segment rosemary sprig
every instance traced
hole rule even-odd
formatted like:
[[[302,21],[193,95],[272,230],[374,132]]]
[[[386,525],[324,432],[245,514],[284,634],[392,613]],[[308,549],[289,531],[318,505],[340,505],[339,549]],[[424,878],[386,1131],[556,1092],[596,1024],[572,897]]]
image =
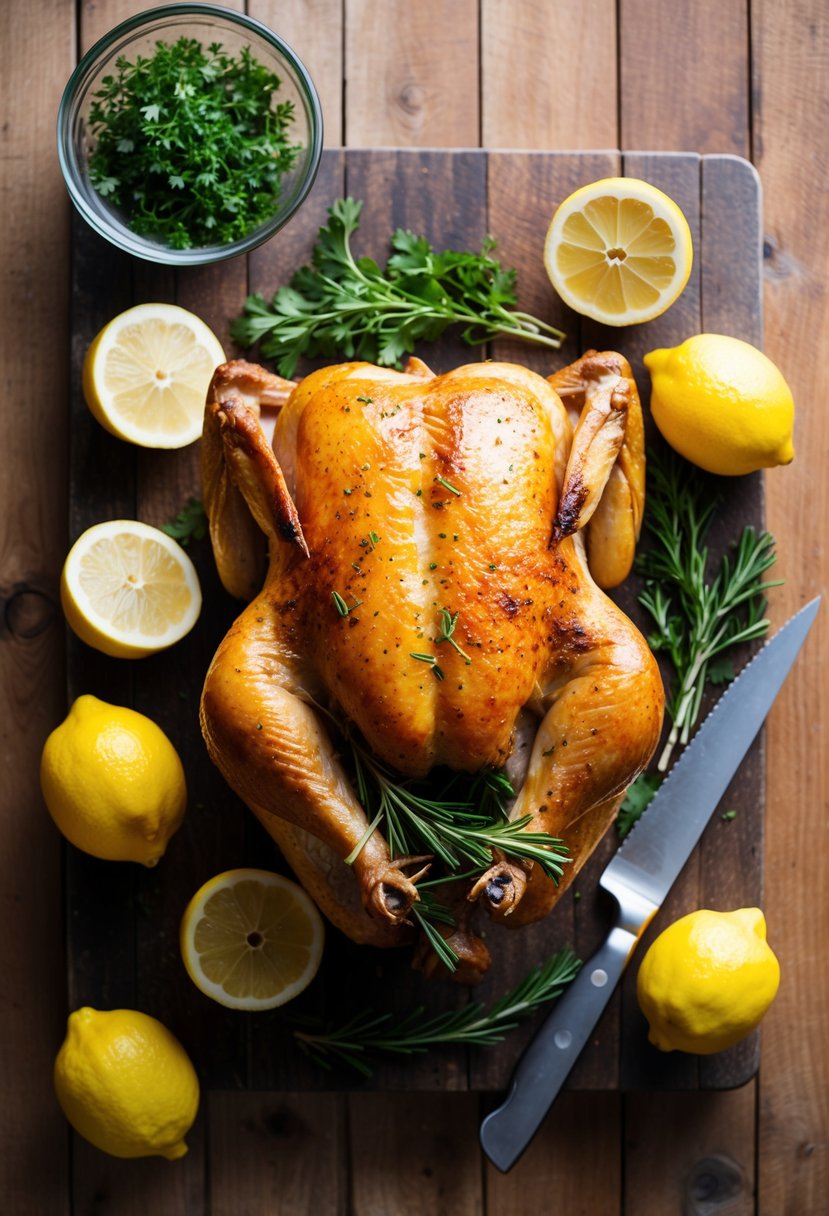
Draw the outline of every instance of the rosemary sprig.
[[[648,467],[649,482],[646,524],[655,544],[638,558],[638,569],[645,577],[645,587],[639,598],[656,625],[648,640],[654,652],[666,652],[676,673],[667,706],[673,725],[657,765],[660,772],[667,770],[676,744],[686,744],[699,715],[706,681],[727,679],[729,673],[721,658],[732,647],[764,636],[768,629],[764,592],[781,583],[763,580],[763,576],[776,559],[773,536],[745,526],[731,552],[724,555],[714,576],[709,578],[709,552],[704,540],[717,504],[702,474],[670,451],[663,456],[650,455]]]
[[[499,809],[493,814],[484,812],[469,798],[436,797],[430,793],[418,793],[411,783],[396,781],[390,771],[355,741],[351,740],[358,796],[370,819],[369,828],[345,862],[352,863],[375,829],[382,825],[392,856],[403,856],[424,851],[431,853],[451,871],[456,871],[462,864],[470,863],[483,873],[492,863],[493,850],[498,849],[511,856],[537,862],[548,876],[557,882],[568,859],[563,841],[546,833],[525,831],[531,815],[508,821]],[[498,794],[503,797],[508,778],[503,773],[497,783]]]
[[[419,900],[412,905],[412,915],[430,943],[437,956],[452,973],[456,970],[460,958],[436,928],[437,923],[454,926],[456,922],[450,911],[436,899],[430,890],[425,889],[425,885],[418,885]]]
[[[422,1053],[435,1046],[450,1044],[494,1045],[538,1008],[558,997],[578,972],[582,962],[566,947],[535,968],[516,986],[487,1010],[481,1002],[474,1002],[458,1009],[427,1017],[422,1007],[414,1010],[395,1026],[390,1014],[377,1015],[369,1010],[359,1013],[340,1026],[321,1033],[295,1030],[294,1034],[301,1048],[318,1063],[327,1068],[337,1061],[347,1064],[369,1077],[373,1070],[365,1058],[369,1053],[384,1052],[402,1055]]]

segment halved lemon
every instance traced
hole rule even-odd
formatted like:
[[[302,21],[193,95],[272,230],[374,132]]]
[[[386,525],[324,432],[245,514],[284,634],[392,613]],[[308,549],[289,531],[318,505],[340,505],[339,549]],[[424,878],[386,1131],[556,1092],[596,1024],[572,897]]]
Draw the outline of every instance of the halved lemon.
[[[113,520],[94,525],[82,534],[69,551],[62,570],[60,590],[62,606],[69,626],[85,643],[109,655],[122,658],[143,657],[173,645],[188,633],[199,616],[202,598],[198,577],[192,562],[176,542],[160,530],[135,520]]]
[[[189,977],[205,995],[230,1008],[252,1011],[266,1010],[284,1004],[304,990],[316,974],[320,964],[324,940],[324,926],[318,910],[303,889],[283,876],[258,869],[242,868],[221,873],[204,884],[189,902],[180,926],[180,949]]]
[[[225,354],[217,337],[199,317],[178,306],[160,303],[136,305],[112,319],[96,336],[86,354],[83,369],[83,392],[89,408],[100,423],[115,436],[141,446],[153,448],[178,448],[194,442],[201,434],[206,394],[214,369],[225,361]]]
[[[630,178],[607,178],[577,189],[557,209],[550,224],[544,246],[544,264],[556,293],[575,311],[612,327],[646,322],[661,314],[676,300],[686,286],[693,264],[693,243],[687,220],[678,205],[667,195],[646,181]]]

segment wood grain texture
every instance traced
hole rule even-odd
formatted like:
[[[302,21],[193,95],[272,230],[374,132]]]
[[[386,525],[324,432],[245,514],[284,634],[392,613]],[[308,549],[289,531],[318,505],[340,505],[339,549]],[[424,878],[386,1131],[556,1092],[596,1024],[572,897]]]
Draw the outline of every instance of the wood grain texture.
[[[663,1216],[667,1213],[680,1212],[685,1216],[714,1216],[722,1211],[730,1216],[754,1216],[756,1178],[753,1140],[744,1130],[755,1126],[756,1082],[740,1089],[720,1094],[633,1094],[625,1097],[624,1211],[639,1216]]]
[[[335,147],[344,143],[343,120],[343,0],[272,0],[247,0],[247,13],[266,24],[294,50],[307,68],[319,95],[323,116],[325,146]]]
[[[160,1157],[126,1160],[112,1157],[100,1151],[81,1138],[76,1136],[73,1154],[71,1189],[72,1212],[93,1216],[147,1216],[148,1211],[170,1216],[201,1216],[208,1210],[205,1186],[206,1158],[205,1153],[206,1131],[205,1100],[203,1096],[200,1112],[186,1139],[189,1151],[172,1169],[170,1162]],[[26,1216],[36,1216],[35,1209],[28,1209]]]
[[[371,1094],[350,1097],[351,1210],[357,1216],[451,1216],[479,1216],[483,1209],[482,1174],[477,1139],[478,1101],[471,1095],[410,1095],[402,1103],[399,1096]]]
[[[765,267],[766,349],[790,382],[796,400],[795,465],[766,475],[769,526],[780,541],[779,574],[786,579],[774,606],[778,622],[828,585],[829,569],[825,539],[829,492],[823,470],[829,445],[829,417],[820,404],[827,396],[827,375],[819,344],[829,322],[829,248],[819,234],[829,229],[829,203],[825,189],[825,116],[814,100],[829,95],[829,14],[825,5],[797,2],[779,6],[760,0],[752,5],[754,149],[765,190]],[[762,1216],[817,1216],[825,1211],[829,1192],[829,1037],[825,1018],[829,997],[829,971],[825,965],[825,935],[829,917],[829,832],[825,810],[829,800],[828,701],[829,621],[826,602],[800,662],[772,712],[768,732],[768,782],[767,853],[765,905],[771,942],[781,959],[782,989],[764,1024],[759,1131],[759,1210]]]
[[[746,68],[749,55],[748,0],[697,0],[692,4],[654,4],[647,0],[619,0],[620,77],[619,81],[620,145],[623,149],[665,150],[749,154],[749,84]]]
[[[211,1216],[292,1216],[296,1213],[318,1213],[333,1216],[345,1216],[347,1209],[347,1152],[344,1099],[331,1095],[298,1095],[289,1093],[253,1094],[211,1094],[208,1101],[208,1145],[211,1162],[208,1207]]]
[[[67,1144],[64,1122],[51,1086],[52,1062],[65,1033],[65,967],[61,904],[61,840],[43,805],[38,778],[40,750],[47,735],[66,713],[61,679],[64,634],[56,573],[65,545],[67,399],[64,363],[67,339],[68,207],[54,155],[54,117],[63,80],[71,69],[72,12],[58,0],[38,7],[12,0],[0,8],[0,40],[5,66],[0,78],[0,198],[4,219],[0,231],[0,267],[2,400],[0,414],[3,469],[0,485],[0,731],[4,775],[0,811],[2,954],[3,996],[0,1000],[0,1044],[4,1099],[0,1113],[0,1192],[5,1210],[16,1215],[35,1209],[47,1216],[60,1216],[68,1211]]]
[[[558,1099],[526,1153],[508,1175],[502,1175],[487,1163],[486,1182],[487,1216],[499,1216],[520,1201],[520,1212],[549,1211],[553,1195],[555,1210],[578,1216],[615,1216],[622,1211],[622,1100],[618,1095],[586,1093],[564,1093]]]
[[[373,0],[345,0],[345,85],[346,91],[345,142],[351,146],[477,147],[480,137],[478,53],[478,0],[384,0],[381,6]]]
[[[576,5],[567,0],[481,0],[481,57],[482,143],[484,147],[542,149],[598,149],[618,147],[616,0],[582,0]]]

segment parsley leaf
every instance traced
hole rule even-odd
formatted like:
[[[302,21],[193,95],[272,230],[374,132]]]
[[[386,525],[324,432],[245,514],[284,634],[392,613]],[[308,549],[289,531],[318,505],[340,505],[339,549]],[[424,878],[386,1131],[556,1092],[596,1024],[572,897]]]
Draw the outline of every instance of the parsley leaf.
[[[653,799],[660,786],[663,779],[659,774],[642,773],[630,786],[619,810],[616,821],[616,827],[620,837],[626,836]]]
[[[182,510],[178,513],[173,521],[161,525],[161,530],[180,543],[183,547],[187,547],[191,539],[198,541],[203,539],[207,535],[208,527],[207,517],[202,504],[197,498],[191,496]]]
[[[234,57],[215,42],[205,51],[197,40],[183,36],[171,45],[158,41],[152,57],[120,58],[93,96],[88,122],[93,145],[89,160],[90,181],[98,193],[123,210],[128,226],[138,234],[159,239],[177,249],[238,240],[269,219],[278,205],[283,175],[293,167],[301,147],[289,141],[288,132],[294,117],[293,102],[273,102],[281,87],[280,78],[256,60],[247,46]]]
[[[404,355],[413,351],[418,340],[434,341],[450,324],[462,324],[462,339],[472,346],[499,336],[517,337],[558,350],[564,335],[548,324],[516,308],[516,271],[503,268],[493,256],[494,242],[487,238],[479,252],[435,251],[426,237],[398,228],[391,237],[391,252],[384,270],[369,256],[356,257],[351,248],[351,237],[358,228],[363,203],[350,197],[337,200],[328,210],[328,223],[320,228],[310,264],[297,269],[288,287],[279,287],[269,304],[261,295],[248,296],[243,315],[232,324],[232,338],[245,348],[259,342],[262,356],[276,360],[280,375],[293,377],[300,357],[343,355],[388,366],[400,366]]]

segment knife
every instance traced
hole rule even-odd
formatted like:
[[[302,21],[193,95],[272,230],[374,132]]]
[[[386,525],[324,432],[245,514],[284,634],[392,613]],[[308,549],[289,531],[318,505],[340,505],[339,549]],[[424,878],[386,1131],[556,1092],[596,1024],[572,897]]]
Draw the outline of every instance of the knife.
[[[818,596],[792,617],[743,669],[714,707],[664,781],[657,794],[600,877],[599,885],[617,901],[616,921],[606,941],[588,961],[543,1024],[518,1063],[505,1101],[483,1119],[479,1135],[484,1152],[502,1173],[512,1167],[528,1145],[553,1102],[607,1004],[639,940],[677,878],[764,721],[816,617],[820,601]]]

